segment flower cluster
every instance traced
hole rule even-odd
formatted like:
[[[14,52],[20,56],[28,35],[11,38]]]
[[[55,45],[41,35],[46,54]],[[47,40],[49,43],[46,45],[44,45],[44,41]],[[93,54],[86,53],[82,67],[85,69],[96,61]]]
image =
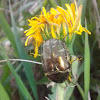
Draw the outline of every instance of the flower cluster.
[[[69,33],[69,36],[71,40],[72,38],[73,33],[75,33],[81,35],[83,31],[89,33],[87,34],[91,34],[88,30],[83,27],[82,26],[80,21],[81,21],[82,6],[81,4],[78,8],[76,4],[72,3],[70,4],[72,5],[66,4],[65,5],[67,9],[66,10],[59,6],[58,5],[56,9],[52,8],[51,8],[49,12],[46,12],[46,9],[43,7],[40,15],[34,17],[28,20],[29,21],[29,25],[31,28],[25,31],[26,36],[28,36],[27,40],[26,41],[25,46],[27,46],[30,42],[31,40],[32,42],[35,47],[35,52],[34,57],[37,57],[38,53],[38,48],[43,42],[45,40],[51,37],[53,38],[60,39],[60,37],[64,37],[63,38]],[[60,33],[62,32],[63,34]]]

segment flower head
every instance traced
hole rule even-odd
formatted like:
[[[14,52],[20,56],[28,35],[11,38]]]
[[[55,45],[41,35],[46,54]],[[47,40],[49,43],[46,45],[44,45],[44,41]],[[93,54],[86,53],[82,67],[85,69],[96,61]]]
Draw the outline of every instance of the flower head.
[[[81,35],[83,31],[89,34],[91,34],[88,30],[83,27],[82,28],[81,21],[82,6],[81,4],[78,8],[75,1],[75,4],[73,3],[70,4],[72,5],[66,4],[65,3],[66,9],[61,8],[63,7],[57,6],[57,8],[55,9],[53,8],[52,7],[48,13],[44,7],[43,8],[41,12],[41,14],[36,17],[34,17],[28,20],[29,22],[30,29],[26,30],[25,32],[26,36],[28,36],[27,40],[26,41],[25,46],[27,46],[30,42],[28,41],[32,40],[32,42],[35,48],[35,52],[34,57],[37,57],[38,53],[38,49],[39,47],[43,42],[45,40],[49,38],[53,38],[60,39],[62,36],[63,38],[69,33],[70,40],[72,39],[73,33],[75,33]]]

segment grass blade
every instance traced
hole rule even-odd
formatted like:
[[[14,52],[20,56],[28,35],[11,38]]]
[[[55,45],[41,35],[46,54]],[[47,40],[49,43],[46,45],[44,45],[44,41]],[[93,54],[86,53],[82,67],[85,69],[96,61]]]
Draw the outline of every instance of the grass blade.
[[[100,100],[100,93],[99,93],[96,100]]]
[[[87,0],[78,0],[79,3],[83,6],[82,13],[82,21],[81,19],[83,26],[85,23],[84,22],[85,18],[86,8],[87,4]]]
[[[65,4],[68,3],[70,4],[71,2],[71,0],[59,0],[59,2],[60,2],[62,7],[65,9],[66,9]]]
[[[4,16],[2,11],[0,11],[0,25],[4,31],[4,32],[11,43],[14,48],[14,49],[17,53],[17,49],[15,41],[14,36],[7,21]],[[5,26],[6,26],[6,27],[5,28]]]
[[[2,53],[2,57],[5,59],[7,59],[7,63],[9,68],[14,76],[19,89],[20,89],[22,93],[25,98],[25,100],[32,100],[32,98],[26,88],[23,83],[19,77],[16,73],[12,65],[9,60],[3,47],[0,46],[1,48],[1,52],[0,53]],[[1,100],[1,99],[0,98],[0,100]],[[5,99],[4,98],[4,100],[5,100]]]
[[[41,0],[38,0],[39,5],[40,5],[42,11],[42,7]]]
[[[52,6],[52,7],[56,8],[57,6],[56,2],[54,1],[56,0],[50,0],[50,2]]]
[[[84,100],[85,100],[85,95],[83,90],[77,82],[77,87],[83,99]]]
[[[3,73],[1,77],[0,78],[1,83],[5,83],[4,82],[9,75],[10,73],[10,71],[7,65],[5,65],[4,67],[3,65],[2,71],[3,69]]]
[[[90,83],[90,53],[88,39],[88,35],[89,34],[85,33],[85,42],[84,55],[84,86],[85,96],[85,100],[88,100],[88,95]]]
[[[9,96],[8,95],[3,86],[0,81],[0,100],[10,100]]]
[[[4,86],[8,84],[10,80],[13,76],[13,74],[10,74],[3,83],[4,85]],[[22,65],[22,62],[20,65],[19,64],[15,70],[16,74],[18,72]]]
[[[17,47],[19,55],[21,59],[28,59],[24,49],[21,42],[20,38],[17,31],[15,22],[12,11],[10,3],[10,0],[9,1],[10,12],[12,24],[14,30],[13,35],[14,33],[15,40]],[[38,100],[38,96],[37,92],[36,83],[34,79],[33,73],[30,63],[24,62],[23,63],[23,64],[25,71],[27,77],[31,88],[33,93],[36,100]]]

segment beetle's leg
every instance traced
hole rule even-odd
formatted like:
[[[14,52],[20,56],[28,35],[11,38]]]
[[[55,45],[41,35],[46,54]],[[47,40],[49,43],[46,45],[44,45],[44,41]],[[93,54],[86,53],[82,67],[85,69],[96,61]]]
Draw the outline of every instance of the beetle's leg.
[[[47,76],[51,74],[48,73],[44,73],[46,77]]]
[[[71,61],[70,62],[71,65],[74,61],[78,60],[79,61],[80,61],[84,58],[80,57],[75,57],[77,56],[73,57]]]
[[[44,73],[46,77],[47,76],[53,74],[54,72],[49,73],[51,72],[47,73]]]
[[[70,85],[66,80],[65,83],[68,87],[75,87],[77,85]]]
[[[75,87],[75,85],[71,85],[67,82],[64,83],[69,87]]]
[[[75,87],[76,85],[77,84],[73,82],[71,78],[71,76],[68,76],[67,78],[69,82],[73,83],[73,85],[71,85],[67,82],[65,80],[66,85],[70,87]]]
[[[76,86],[76,83],[73,82],[71,76],[68,76],[68,80]]]
[[[55,74],[61,71],[57,70],[54,72],[44,73],[46,77],[47,76],[53,74]]]

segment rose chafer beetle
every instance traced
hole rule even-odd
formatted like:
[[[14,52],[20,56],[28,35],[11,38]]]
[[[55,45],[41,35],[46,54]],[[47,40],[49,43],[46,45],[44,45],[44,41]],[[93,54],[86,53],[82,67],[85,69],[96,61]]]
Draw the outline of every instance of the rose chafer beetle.
[[[42,64],[44,72],[47,77],[53,81],[57,83],[63,83],[67,78],[68,76],[69,78],[69,73],[71,72],[71,68],[70,57],[67,47],[62,41],[57,39],[52,38],[48,40],[43,44],[42,49],[42,55],[41,53],[42,57],[41,55],[42,59]]]

